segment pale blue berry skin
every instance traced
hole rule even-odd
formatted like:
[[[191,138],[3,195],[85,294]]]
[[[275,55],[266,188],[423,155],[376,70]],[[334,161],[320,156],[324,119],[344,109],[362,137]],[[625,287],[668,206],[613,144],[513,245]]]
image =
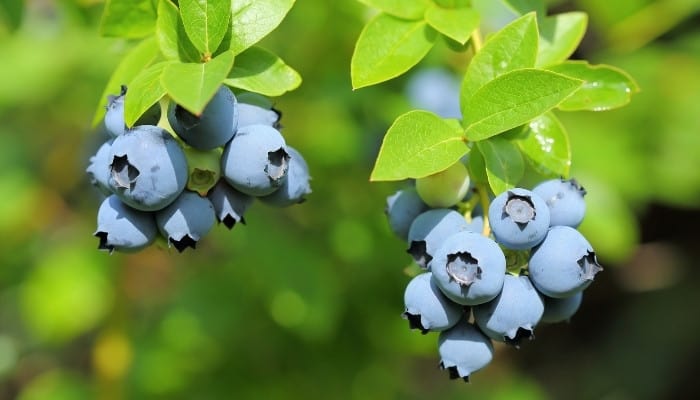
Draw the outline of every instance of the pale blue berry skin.
[[[489,208],[489,219],[493,234],[497,242],[507,248],[515,250],[525,250],[534,247],[544,239],[550,224],[549,210],[544,200],[539,196],[528,190],[520,188],[513,188],[495,197]]]
[[[504,253],[494,241],[477,233],[466,231],[453,234],[446,239],[435,253],[430,265],[434,280],[443,293],[451,300],[461,305],[478,305],[494,299],[501,291],[503,287],[506,268],[506,261]]]
[[[127,131],[124,115],[124,103],[126,91],[126,87],[123,85],[121,94],[117,96],[113,95],[108,96],[108,102],[106,107],[106,111],[104,119],[104,123],[108,134],[115,138]],[[138,119],[134,125],[156,125],[160,118],[160,107],[157,103],[152,106]]]
[[[86,170],[91,184],[97,188],[100,192],[106,196],[110,196],[113,192],[109,185],[109,180],[111,176],[110,167],[110,158],[109,158],[111,147],[113,140],[109,140],[102,144],[94,156],[90,157],[90,163]]]
[[[156,238],[158,231],[153,214],[132,209],[121,202],[117,196],[111,195],[104,199],[98,210],[97,217],[97,229],[94,235],[100,239],[98,248],[102,250],[126,252],[136,252],[152,244]]]
[[[542,293],[547,296],[557,298],[569,297],[583,290],[591,284],[596,273],[603,270],[598,263],[592,247],[582,234],[575,229],[567,226],[553,226],[549,231],[543,242],[532,251],[529,262],[529,272],[533,285]]]
[[[416,276],[407,284],[404,294],[405,311],[402,316],[409,321],[410,328],[415,329],[420,329],[423,334],[432,331],[442,331],[448,329],[456,324],[460,319],[464,313],[463,308],[459,305],[451,301],[442,293],[433,280],[430,271]]]
[[[175,103],[170,104],[167,116],[173,131],[186,143],[197,150],[210,150],[224,145],[231,140],[235,133],[238,125],[238,105],[235,96],[227,86],[222,85],[206,106],[200,115],[196,116]]]
[[[506,274],[502,292],[494,299],[486,303],[473,307],[473,314],[476,323],[486,335],[495,340],[502,341],[517,347],[522,339],[532,339],[534,328],[540,320],[544,311],[544,304],[541,296],[534,287],[527,276],[515,276]]]
[[[236,223],[240,223],[245,224],[244,214],[253,202],[255,198],[238,191],[229,185],[225,180],[221,179],[217,183],[208,193],[207,196],[212,203],[215,211],[216,218],[219,222],[224,224],[229,229],[233,229]]]
[[[466,230],[471,232],[480,233],[483,231],[484,221],[483,216],[473,216],[470,223],[469,221],[467,224]]]
[[[475,326],[471,324],[465,319],[461,319],[455,326],[440,333],[438,340],[438,351],[441,359],[440,364],[441,369],[448,369],[451,379],[461,378],[468,383],[471,374],[483,368],[490,363],[493,358],[494,349],[491,340]]]
[[[580,186],[576,180],[572,179],[567,180],[563,179],[552,179],[538,184],[532,191],[545,200],[550,212],[550,226],[554,226],[563,225],[575,228],[579,226],[585,216],[586,206],[584,198],[586,191]]]
[[[540,322],[553,323],[568,321],[577,312],[582,302],[583,292],[579,292],[570,297],[562,298],[552,298],[547,296],[543,296],[544,300],[544,312]]]
[[[407,87],[407,96],[412,106],[419,109],[430,111],[444,118],[453,118],[462,119],[459,96],[460,82],[453,75],[442,69],[433,68],[419,71],[410,78]]]
[[[161,235],[180,252],[188,247],[195,248],[198,241],[210,231],[214,225],[216,220],[214,207],[210,201],[205,197],[201,196],[195,192],[188,191],[184,191],[174,202],[167,207],[155,213],[156,222]]]
[[[405,241],[408,241],[408,235],[411,224],[416,217],[428,209],[428,207],[422,200],[414,187],[410,187],[402,189],[387,197],[385,212],[391,229],[398,237]]]
[[[279,129],[280,114],[273,109],[262,107],[257,105],[240,102],[238,105],[239,115],[238,126],[241,127],[259,124],[265,125]]]
[[[259,124],[241,127],[231,141],[226,145],[221,158],[222,166],[222,174],[229,184],[238,190],[251,196],[259,197],[268,195],[279,189],[287,178],[290,157],[283,137],[279,131],[269,126]]]
[[[174,201],[184,189],[187,181],[188,169],[186,158],[182,149],[176,141],[164,130],[155,126],[142,125],[130,130],[116,138],[112,144],[110,151],[110,172],[109,187],[122,201],[131,207],[143,211],[154,211],[162,209]]]
[[[286,149],[289,155],[289,168],[287,173],[287,177],[278,189],[271,194],[258,198],[263,202],[278,207],[286,207],[304,202],[307,196],[311,193],[309,169],[307,164],[302,155],[295,149],[288,145]]]
[[[447,238],[453,234],[467,229],[467,225],[466,221],[462,215],[456,211],[449,209],[431,209],[420,214],[413,221],[409,229],[408,238],[409,247],[407,251],[421,268],[429,269],[433,255]]]

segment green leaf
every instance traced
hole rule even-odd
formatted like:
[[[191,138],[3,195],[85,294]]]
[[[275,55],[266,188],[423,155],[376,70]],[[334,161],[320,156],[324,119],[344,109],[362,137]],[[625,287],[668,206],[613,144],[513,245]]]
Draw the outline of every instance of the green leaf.
[[[490,186],[495,195],[502,193],[516,186],[524,174],[524,162],[518,147],[509,141],[499,137],[493,137],[489,139],[475,143],[483,155],[487,177]]]
[[[367,23],[359,37],[351,61],[351,74],[353,90],[385,81],[403,74],[420,61],[434,45],[437,35],[434,29],[428,26],[425,21],[407,21],[386,14],[380,13]]]
[[[474,146],[471,150],[469,154],[469,163],[468,167],[471,178],[474,184],[483,184],[488,183],[484,158],[478,146]]]
[[[442,171],[456,162],[470,150],[465,143],[461,127],[445,121],[436,115],[427,111],[415,110],[399,116],[386,133],[370,178],[371,181],[389,181],[423,177]]]
[[[521,69],[504,74],[487,83],[472,96],[464,107],[464,118],[467,138],[472,141],[482,140],[527,122],[558,105],[581,86],[582,81],[553,72],[534,69]]]
[[[6,0],[0,3],[0,26],[4,22],[8,26],[11,31],[17,30],[21,25],[24,14],[24,0]]]
[[[438,31],[461,44],[465,44],[474,30],[478,27],[480,18],[478,13],[474,10],[470,8],[462,8],[448,9],[433,5],[426,11],[425,16],[426,21],[434,28]]]
[[[580,12],[571,12],[556,15],[551,17],[544,18],[540,23],[540,39],[536,65],[537,67],[555,64],[559,63],[568,59],[578,46],[584,35],[587,27],[587,14]]]
[[[161,82],[161,78],[164,68],[173,61],[166,61],[154,65],[144,70],[133,79],[129,85],[125,100],[124,118],[127,126],[131,127],[138,119],[142,115],[152,106],[160,100],[166,93],[166,92]]]
[[[104,36],[113,37],[136,38],[142,38],[152,33],[155,27],[157,12],[152,0],[107,0],[104,9],[100,25],[100,34]]]
[[[110,78],[102,94],[93,118],[93,127],[104,117],[107,100],[107,96],[111,94],[119,94],[121,90],[121,85],[130,83],[142,70],[150,65],[158,57],[158,47],[155,38],[149,38],[142,41],[128,53],[124,56]]]
[[[413,20],[422,19],[429,4],[427,0],[359,0],[362,3],[386,13],[400,18]]]
[[[591,65],[584,61],[569,61],[549,67],[549,70],[574,78],[582,80],[583,84],[575,93],[559,105],[559,109],[567,111],[587,110],[594,111],[602,111],[620,107],[626,105],[631,100],[631,96],[639,91],[639,87],[632,77],[622,70],[608,65]]]
[[[524,15],[530,12],[536,12],[538,16],[542,16],[546,15],[546,6],[543,0],[502,0],[506,6],[510,8],[519,14]]]
[[[214,95],[230,71],[233,64],[234,56],[233,51],[228,51],[203,64],[195,63],[181,63],[177,62],[169,64],[165,67],[162,75],[161,82],[167,93],[176,103],[195,115],[199,115]]]
[[[224,83],[228,85],[249,91],[259,93],[268,96],[276,97],[295,89],[301,84],[302,78],[294,69],[290,67],[282,60],[274,54],[262,48],[253,46],[237,56],[235,64]]]
[[[486,41],[483,47],[474,57],[469,65],[462,82],[460,95],[461,103],[463,107],[474,93],[486,83],[503,74],[517,69],[534,67],[537,53],[538,39],[537,23],[534,13],[530,13],[514,21],[492,36]]]
[[[179,0],[180,13],[186,33],[194,45],[201,53],[211,56],[220,44],[230,25],[231,9],[231,0]]]
[[[232,2],[231,31],[231,39],[230,48],[236,54],[238,54],[256,43],[275,29],[281,22],[294,4],[296,0],[236,0]]]
[[[535,171],[545,176],[557,176],[568,177],[571,163],[571,153],[568,134],[563,126],[553,113],[548,112],[532,120],[527,126],[527,135],[524,139],[516,141],[522,152],[531,162]]]
[[[191,42],[186,34],[184,26],[177,7],[169,0],[160,0],[158,6],[158,17],[156,27],[156,36],[162,53],[166,59],[173,60],[178,60],[186,62],[197,62],[201,61],[201,55]]]

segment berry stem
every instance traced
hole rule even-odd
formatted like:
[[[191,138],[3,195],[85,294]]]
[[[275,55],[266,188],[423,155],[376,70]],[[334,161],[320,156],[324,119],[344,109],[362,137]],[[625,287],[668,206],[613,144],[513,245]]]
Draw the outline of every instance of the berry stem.
[[[489,221],[488,214],[490,203],[488,193],[488,189],[486,185],[482,183],[476,185],[476,189],[480,202],[483,212],[483,217],[484,221],[483,226],[482,235],[487,237],[490,236],[491,232]]]
[[[479,193],[473,189],[473,195],[467,201],[459,203],[458,207],[460,211],[464,216],[465,220],[470,224],[472,220],[472,213],[474,209],[479,202]]]
[[[480,50],[483,44],[480,29],[475,29],[471,35],[471,39],[472,47],[474,54],[478,53]]]

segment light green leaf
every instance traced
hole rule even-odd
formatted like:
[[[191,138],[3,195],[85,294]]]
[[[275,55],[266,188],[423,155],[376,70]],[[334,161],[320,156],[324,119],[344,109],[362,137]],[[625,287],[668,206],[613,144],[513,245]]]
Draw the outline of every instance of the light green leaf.
[[[111,94],[119,94],[121,90],[121,85],[127,84],[145,68],[155,61],[158,55],[158,47],[155,38],[149,38],[142,41],[121,59],[122,60],[113,73],[104,89],[93,118],[93,127],[104,117],[107,100],[107,96]]]
[[[104,9],[100,25],[100,35],[111,37],[138,38],[147,36],[153,32],[156,24],[156,9],[152,0],[107,0]]]
[[[524,162],[518,147],[509,141],[499,137],[493,137],[487,140],[477,142],[476,145],[482,154],[484,160],[487,178],[490,186],[495,195],[502,193],[509,189],[514,188],[523,176],[524,172]]]
[[[420,61],[434,45],[437,34],[425,21],[407,21],[386,14],[380,13],[367,23],[359,37],[351,61],[351,74],[353,90],[385,81],[403,74]]]
[[[487,83],[472,96],[464,107],[464,118],[467,138],[472,141],[482,140],[528,122],[539,115],[558,105],[581,86],[582,81],[548,71],[533,69],[521,69],[504,74]]]
[[[164,88],[161,83],[161,78],[164,68],[173,61],[166,61],[154,65],[144,70],[133,79],[129,85],[124,104],[124,117],[126,125],[130,127],[152,106],[158,102],[166,93]]]
[[[300,75],[292,68],[285,64],[284,61],[272,53],[262,48],[253,46],[237,56],[235,64],[224,83],[227,85],[273,97],[281,95],[288,91],[294,90],[300,85],[302,80]]]
[[[233,64],[234,56],[233,51],[228,51],[203,64],[195,63],[171,63],[165,67],[161,78],[161,82],[167,93],[176,103],[195,115],[199,115],[214,95],[230,71]]]
[[[232,25],[230,48],[236,54],[238,54],[256,43],[275,29],[281,22],[294,4],[296,0],[234,0],[232,6],[231,27]]]
[[[639,87],[632,77],[622,70],[608,65],[591,65],[584,61],[569,61],[549,67],[549,70],[583,81],[583,85],[577,91],[558,106],[560,110],[571,111],[583,110],[598,111],[603,111],[624,106],[631,100],[631,96],[639,91]]]
[[[438,31],[461,44],[465,44],[474,30],[478,27],[480,18],[478,13],[474,10],[470,8],[461,8],[449,9],[440,7],[436,5],[432,5],[425,13],[425,18],[428,23]]]
[[[197,62],[201,61],[201,55],[191,42],[186,34],[184,26],[177,7],[169,0],[159,0],[158,9],[158,17],[156,27],[156,35],[161,52],[167,60],[179,60],[185,62]]]
[[[532,120],[527,126],[527,136],[523,139],[516,142],[524,155],[528,158],[536,172],[546,176],[557,176],[568,177],[571,163],[571,153],[568,134],[563,126],[553,113],[548,112]]]
[[[462,82],[460,95],[461,103],[463,108],[471,96],[486,83],[503,74],[517,69],[534,67],[537,53],[538,39],[537,23],[534,13],[530,13],[514,21],[488,39],[481,50],[476,54],[469,65]]]
[[[520,15],[524,15],[530,12],[536,12],[539,17],[546,15],[546,6],[543,0],[502,0],[506,6],[510,8],[514,11]]]
[[[584,35],[587,27],[587,14],[580,12],[572,12],[568,13],[564,13],[542,19],[540,23],[540,38],[536,66],[539,67],[559,63],[568,59],[578,46]]]
[[[427,0],[359,0],[360,2],[377,9],[386,13],[400,18],[413,20],[422,19],[429,4]]]
[[[220,44],[230,25],[231,9],[231,0],[179,0],[180,12],[184,27],[187,34],[191,41],[198,50],[205,55],[211,56]]]
[[[442,171],[456,162],[469,151],[464,140],[462,129],[454,124],[447,122],[436,115],[427,111],[418,110],[409,112],[398,117],[386,133],[370,178],[371,181],[389,181],[423,177]]]

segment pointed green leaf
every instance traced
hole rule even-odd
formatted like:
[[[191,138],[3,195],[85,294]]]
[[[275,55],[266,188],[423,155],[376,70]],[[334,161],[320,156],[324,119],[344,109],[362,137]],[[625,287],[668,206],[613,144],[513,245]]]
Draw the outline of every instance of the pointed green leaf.
[[[418,110],[409,112],[398,117],[386,133],[370,178],[371,181],[383,181],[402,180],[408,178],[420,178],[444,170],[457,161],[470,150],[465,143],[462,129],[457,125],[447,122],[436,115],[427,111]]]
[[[568,59],[578,46],[584,35],[587,27],[587,14],[582,12],[571,12],[569,13],[564,13],[549,17],[543,19],[540,24],[540,38],[536,66],[544,66],[559,63]]]
[[[278,57],[272,53],[262,48],[253,46],[237,56],[235,64],[224,83],[228,85],[249,91],[259,93],[268,96],[276,97],[295,89],[300,85],[302,80],[299,74]]]
[[[490,186],[495,195],[502,193],[516,186],[518,182],[522,179],[524,172],[524,162],[519,149],[514,144],[509,141],[499,137],[491,137],[493,138],[476,143],[484,159],[487,178]]]
[[[530,13],[514,21],[488,39],[481,50],[476,54],[469,65],[462,82],[460,96],[462,107],[474,93],[486,83],[503,74],[517,69],[534,67],[537,53],[538,39],[537,23],[534,13]]]
[[[537,172],[545,176],[557,176],[568,177],[571,163],[571,153],[568,134],[563,126],[552,112],[548,112],[532,120],[527,126],[527,135],[524,139],[516,141],[522,152],[529,160]]]
[[[484,159],[478,146],[474,146],[469,153],[469,164],[468,166],[470,177],[474,184],[483,184],[488,183],[488,181]]]
[[[191,42],[186,34],[184,26],[177,7],[169,0],[159,0],[158,9],[158,17],[156,27],[156,35],[161,52],[167,60],[179,60],[185,62],[197,62],[201,61],[201,55]]]
[[[177,104],[194,114],[199,115],[214,95],[230,71],[233,64],[234,56],[232,51],[228,51],[203,64],[174,62],[165,66],[162,76],[161,82],[167,93]]]
[[[236,54],[238,54],[256,43],[275,29],[281,22],[294,4],[296,0],[234,0],[232,6],[231,27],[232,25],[230,48]]]
[[[521,69],[504,74],[487,83],[472,96],[464,107],[464,118],[467,138],[472,141],[482,140],[523,124],[558,105],[581,86],[582,81],[549,71],[533,69]]]
[[[422,19],[428,6],[428,0],[408,0],[410,1],[402,0],[358,0],[362,3],[380,10],[386,13],[400,18],[413,20]]]
[[[559,109],[567,111],[587,110],[594,111],[602,111],[620,107],[625,105],[631,100],[631,96],[639,91],[639,87],[632,77],[622,70],[608,65],[591,65],[584,61],[569,61],[549,67],[549,70],[574,78],[582,80],[584,84],[575,93],[559,105]]]
[[[161,83],[161,78],[164,68],[173,61],[167,61],[153,65],[149,68],[145,69],[134,78],[129,85],[125,100],[124,118],[127,126],[131,127],[138,119],[142,115],[152,106],[160,100],[166,93],[164,88]]]
[[[187,34],[194,46],[202,53],[206,55],[212,55],[221,42],[230,24],[231,10],[231,0],[179,0],[180,12],[184,27]]]
[[[147,36],[154,31],[156,20],[156,9],[152,0],[107,0],[105,5],[100,24],[100,35],[111,37],[138,38]]]
[[[104,89],[93,118],[93,127],[104,117],[107,100],[107,96],[113,94],[119,94],[121,89],[121,85],[127,84],[145,68],[155,61],[158,55],[158,47],[155,38],[149,38],[142,41],[121,59],[122,60],[113,73]]]
[[[449,9],[440,7],[436,5],[432,5],[425,13],[425,19],[431,26],[441,33],[461,44],[465,44],[474,30],[478,27],[480,18],[478,13],[474,10],[470,8],[459,8]]]
[[[386,14],[380,13],[367,23],[357,41],[351,62],[351,74],[353,90],[388,80],[404,73],[419,62],[433,46],[437,35],[434,29],[428,26],[425,21],[407,21]]]

